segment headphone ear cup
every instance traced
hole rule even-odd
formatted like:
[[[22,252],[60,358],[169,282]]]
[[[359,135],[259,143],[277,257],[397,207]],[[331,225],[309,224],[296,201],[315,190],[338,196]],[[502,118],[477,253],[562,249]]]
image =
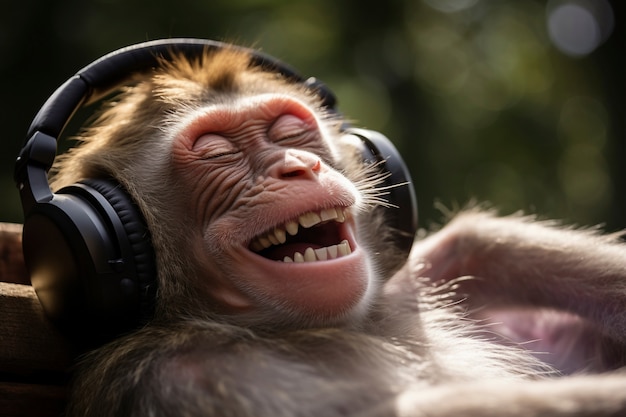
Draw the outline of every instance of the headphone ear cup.
[[[349,127],[342,133],[358,137],[357,145],[363,162],[367,165],[378,164],[383,172],[384,181],[378,187],[386,193],[386,199],[391,207],[386,213],[389,225],[398,232],[395,238],[397,246],[408,254],[411,249],[417,229],[417,201],[410,173],[400,154],[391,141],[381,133],[371,130]]]
[[[23,243],[25,261],[30,274],[32,283],[47,314],[71,335],[75,335],[88,343],[99,342],[135,327],[151,315],[155,288],[156,268],[148,230],[141,215],[128,195],[124,192],[119,184],[105,180],[90,180],[66,187],[54,195],[50,201],[37,203],[27,214],[24,222]]]

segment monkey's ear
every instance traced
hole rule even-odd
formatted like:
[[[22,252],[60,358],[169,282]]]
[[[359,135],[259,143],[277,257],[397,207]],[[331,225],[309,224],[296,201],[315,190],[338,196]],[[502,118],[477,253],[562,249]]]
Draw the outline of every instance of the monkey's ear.
[[[391,141],[384,135],[375,131],[350,127],[344,130],[341,140],[343,144],[355,147],[359,159],[366,166],[375,167],[379,172],[380,183],[375,187],[385,194],[388,203],[385,215],[389,226],[397,231],[395,240],[398,247],[408,254],[412,246],[417,229],[417,200],[410,173],[400,154]]]

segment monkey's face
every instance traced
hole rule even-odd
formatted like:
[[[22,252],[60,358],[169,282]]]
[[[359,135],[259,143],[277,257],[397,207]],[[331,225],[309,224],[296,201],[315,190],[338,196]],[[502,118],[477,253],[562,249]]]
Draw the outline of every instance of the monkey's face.
[[[361,197],[354,184],[333,168],[336,153],[327,137],[329,133],[313,109],[300,100],[285,94],[258,94],[204,107],[190,115],[175,136],[172,151],[172,162],[175,182],[179,184],[183,201],[184,219],[197,233],[189,240],[202,290],[225,311],[232,313],[268,310],[292,317],[305,318],[314,323],[339,320],[363,307],[373,284],[366,252],[358,243],[354,215]]]

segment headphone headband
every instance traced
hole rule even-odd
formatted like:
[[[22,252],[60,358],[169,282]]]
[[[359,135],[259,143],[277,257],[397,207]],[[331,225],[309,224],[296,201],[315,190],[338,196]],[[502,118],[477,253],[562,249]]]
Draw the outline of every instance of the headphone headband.
[[[151,41],[134,45],[109,53],[83,68],[61,86],[46,102],[33,120],[27,134],[29,138],[37,131],[56,137],[60,136],[67,122],[79,107],[90,104],[111,93],[127,78],[134,73],[143,71],[151,67],[156,67],[160,58],[170,59],[174,53],[191,57],[198,56],[203,52],[231,48],[237,49],[250,53],[253,64],[268,70],[277,72],[294,81],[306,83],[317,88],[325,106],[333,107],[336,102],[334,95],[328,88],[316,83],[314,79],[304,80],[293,68],[270,56],[251,49],[235,46],[217,41],[188,38],[181,38]]]

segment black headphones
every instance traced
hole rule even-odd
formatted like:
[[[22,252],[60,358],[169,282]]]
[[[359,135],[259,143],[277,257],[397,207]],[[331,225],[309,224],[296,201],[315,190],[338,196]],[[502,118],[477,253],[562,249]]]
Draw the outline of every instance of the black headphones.
[[[32,282],[46,314],[60,325],[80,337],[95,334],[105,338],[131,329],[148,320],[153,312],[156,289],[156,264],[149,231],[138,208],[120,184],[112,180],[89,179],[52,193],[47,174],[55,159],[58,139],[76,110],[113,92],[134,73],[147,71],[157,66],[160,58],[170,59],[174,53],[193,57],[208,51],[233,46],[214,41],[195,39],[169,39],[143,43],[115,51],[86,66],[56,90],[36,115],[27,133],[27,140],[17,159],[15,170],[15,180],[19,189],[24,215],[23,246],[25,260]],[[399,230],[398,246],[408,253],[417,227],[416,199],[407,168],[392,143],[380,133],[362,129],[347,128],[346,133],[360,137],[364,162],[379,163],[388,176],[382,186],[405,185],[388,188],[388,201],[397,208],[389,210],[390,225]],[[328,88],[314,78],[304,79],[289,67],[271,57],[245,48],[251,54],[253,63],[315,90],[323,100],[323,105],[334,111],[336,101],[334,95]]]

